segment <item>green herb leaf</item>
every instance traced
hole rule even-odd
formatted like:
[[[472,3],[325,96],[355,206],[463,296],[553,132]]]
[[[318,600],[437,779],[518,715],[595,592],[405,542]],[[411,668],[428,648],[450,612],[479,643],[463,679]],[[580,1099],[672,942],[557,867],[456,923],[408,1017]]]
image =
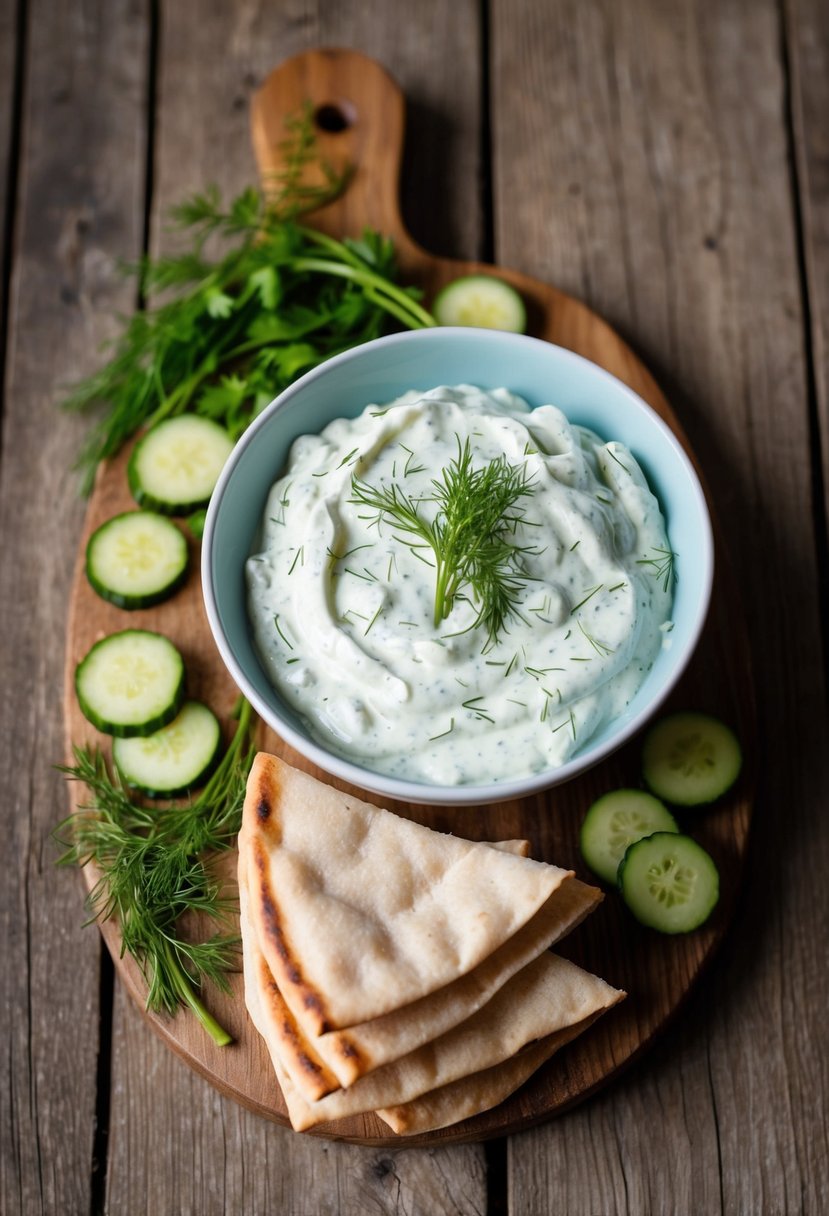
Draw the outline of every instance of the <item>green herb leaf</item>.
[[[449,616],[456,601],[468,593],[479,612],[472,627],[483,627],[487,634],[487,645],[495,644],[509,617],[517,614],[522,591],[529,578],[521,563],[522,555],[537,552],[533,547],[517,543],[517,529],[525,520],[518,501],[533,494],[535,487],[525,468],[510,466],[503,455],[476,469],[473,465],[469,441],[458,441],[458,455],[432,482],[433,494],[418,499],[406,494],[396,482],[377,488],[354,477],[351,502],[377,512],[376,523],[388,517],[416,557],[423,557],[421,550],[431,549],[435,566],[434,625],[438,625]],[[421,510],[425,502],[437,503],[437,514],[430,521]]]
[[[211,854],[231,847],[239,831],[247,775],[252,761],[254,721],[249,703],[242,701],[234,737],[215,772],[197,797],[185,804],[148,807],[134,800],[123,786],[117,773],[111,773],[99,748],[73,748],[75,764],[61,769],[69,779],[85,783],[91,799],[56,828],[55,838],[65,847],[58,864],[84,866],[93,862],[100,876],[89,897],[93,920],[118,920],[123,950],[137,961],[148,984],[147,1009],[172,1014],[183,1004],[190,1007],[219,1046],[230,1042],[230,1036],[216,1023],[200,1000],[199,992],[206,982],[228,990],[226,974],[235,963],[239,937],[220,931],[203,941],[194,942],[179,933],[179,919],[186,913],[200,913],[220,923],[228,921],[232,908],[211,865]]]

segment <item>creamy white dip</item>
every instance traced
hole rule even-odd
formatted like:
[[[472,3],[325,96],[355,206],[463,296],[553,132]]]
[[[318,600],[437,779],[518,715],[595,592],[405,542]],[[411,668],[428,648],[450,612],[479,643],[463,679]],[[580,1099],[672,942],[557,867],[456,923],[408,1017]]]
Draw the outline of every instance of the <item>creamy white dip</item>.
[[[553,404],[534,409],[504,388],[487,392],[463,385],[409,393],[387,406],[370,405],[354,420],[341,419],[294,443],[286,470],[270,491],[258,553],[247,561],[249,610],[258,652],[276,688],[326,747],[375,771],[436,784],[476,784],[524,776],[561,764],[626,707],[648,673],[665,638],[672,600],[672,557],[660,508],[630,451],[570,422]],[[521,557],[526,575],[517,614],[509,617],[495,644],[489,644],[472,602],[458,598],[446,620],[434,625],[435,575],[429,550],[415,554],[390,521],[352,502],[352,477],[376,488],[397,484],[429,514],[436,513],[432,485],[468,438],[476,468],[504,455],[511,466],[525,466],[533,492],[521,501],[525,522],[516,527],[516,541],[538,551]]]

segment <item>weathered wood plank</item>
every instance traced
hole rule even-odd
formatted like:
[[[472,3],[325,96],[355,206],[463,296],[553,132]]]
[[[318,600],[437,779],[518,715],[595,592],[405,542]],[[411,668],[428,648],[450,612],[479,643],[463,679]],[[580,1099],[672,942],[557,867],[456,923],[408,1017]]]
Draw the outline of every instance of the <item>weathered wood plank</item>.
[[[15,252],[10,305],[0,498],[0,533],[3,537],[0,603],[4,637],[0,658],[0,781],[4,790],[3,837],[9,864],[0,897],[3,973],[2,1017],[8,1073],[0,1096],[0,1209],[4,1212],[81,1212],[89,1210],[94,1122],[100,944],[96,932],[83,928],[82,887],[77,874],[53,870],[57,850],[48,836],[67,807],[63,781],[52,767],[64,756],[59,691],[62,680],[65,608],[83,509],[76,476],[69,468],[85,424],[56,410],[63,385],[94,367],[100,342],[114,331],[113,312],[132,306],[132,291],[117,272],[116,259],[134,257],[140,248],[144,165],[145,6],[126,2],[52,4],[35,0],[30,6]]]
[[[112,1095],[113,1111],[129,1110],[129,1118],[114,1118],[111,1132],[108,1211],[133,1215],[174,1212],[179,1216],[216,1216],[271,1212],[286,1216],[363,1216],[367,1212],[382,1214],[480,1216],[485,1210],[484,1156],[475,1149],[454,1149],[378,1151],[301,1136],[264,1120],[223,1097],[173,1055],[147,1028],[119,985],[116,998],[115,1081]]]
[[[803,324],[785,123],[779,16],[774,3],[612,3],[608,0],[547,4],[503,0],[492,7],[496,256],[586,299],[642,351],[683,419],[710,480],[747,603],[758,683],[764,796],[758,811],[752,864],[739,914],[720,959],[671,1039],[625,1083],[569,1117],[511,1142],[510,1199],[515,1213],[818,1211],[827,1186],[826,1076],[812,1061],[828,994],[821,957],[828,901],[821,877],[829,857],[827,768],[819,741],[827,736],[810,503],[809,438]]]
[[[8,220],[14,203],[13,194],[16,169],[14,155],[18,116],[15,112],[16,97],[15,92],[16,81],[15,62],[19,34],[18,23],[18,4],[13,0],[1,0],[0,5],[0,184],[0,271],[0,284],[4,285],[0,297],[0,333],[5,333],[5,289],[9,268],[6,263],[7,251],[6,237]]]
[[[420,240],[475,256],[481,239],[478,163],[479,62],[476,5],[423,3],[406,12],[406,38],[400,37],[400,14],[380,0],[361,5],[286,3],[278,6],[189,2],[164,5],[159,42],[157,133],[153,211],[153,248],[165,248],[162,216],[172,202],[214,180],[228,196],[256,178],[248,127],[249,98],[270,70],[286,56],[316,45],[354,45],[383,61],[414,101],[413,120],[407,154],[411,204],[403,210]],[[284,1214],[390,1212],[427,1213],[484,1211],[486,1192],[482,1149],[470,1148],[424,1153],[402,1150],[391,1153],[310,1141],[266,1124],[216,1094],[168,1053],[119,997],[117,1002],[107,1203],[110,1211],[255,1212],[274,1209]],[[434,132],[434,113],[454,116],[449,131]],[[434,174],[437,166],[446,178],[435,206]]]
[[[790,101],[794,133],[804,264],[810,314],[814,386],[820,431],[820,443],[824,494],[829,486],[829,129],[826,124],[829,113],[829,7],[818,0],[786,0],[784,8],[790,79]],[[825,496],[824,507],[829,525],[829,496]]]

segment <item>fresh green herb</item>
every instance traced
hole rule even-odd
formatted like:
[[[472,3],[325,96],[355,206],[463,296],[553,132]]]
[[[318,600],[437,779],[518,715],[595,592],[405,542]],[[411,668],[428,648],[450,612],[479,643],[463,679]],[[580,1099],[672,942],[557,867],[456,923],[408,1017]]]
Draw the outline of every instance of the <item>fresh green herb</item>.
[[[468,700],[461,705],[472,713],[480,720],[484,720],[494,724],[494,720],[485,708],[477,704],[484,699],[482,694]]]
[[[436,574],[433,620],[436,627],[450,615],[455,602],[468,588],[478,614],[471,628],[484,627],[490,645],[495,643],[511,615],[517,615],[521,594],[529,577],[521,563],[522,556],[537,550],[519,544],[516,538],[518,526],[524,522],[523,510],[516,505],[534,492],[534,484],[524,468],[509,466],[504,455],[475,470],[468,439],[462,444],[458,437],[458,456],[432,481],[433,495],[416,499],[406,494],[396,482],[377,489],[355,477],[352,481],[352,503],[376,511],[376,524],[387,517],[415,556],[423,558],[423,550],[432,552]],[[421,511],[424,502],[437,503],[437,513],[431,521]]]
[[[454,716],[450,720],[450,724],[449,728],[445,731],[429,738],[429,741],[434,741],[440,738],[444,737],[449,734],[454,730],[455,722]]]
[[[383,605],[381,602],[368,624],[364,632],[364,636],[366,636],[374,625],[381,613]]]
[[[291,651],[295,648],[288,639],[279,624],[279,614],[274,614],[274,625],[277,632],[285,644]]]
[[[407,458],[403,472],[404,477],[425,471],[425,466],[421,464],[412,466],[412,462],[414,459],[414,452],[405,445],[401,443],[400,445],[407,454]]]
[[[623,588],[627,585],[625,581],[622,581],[613,586],[608,589],[610,594]]]
[[[663,584],[663,590],[667,592],[672,583],[676,580],[675,561],[677,554],[673,551],[659,547],[654,547],[654,556],[641,558],[636,564],[649,567],[654,577]]]
[[[299,375],[337,353],[380,335],[389,320],[409,328],[433,326],[435,320],[417,303],[418,291],[395,284],[396,270],[392,241],[368,229],[360,239],[340,241],[302,225],[299,217],[339,195],[350,175],[327,172],[322,186],[305,186],[306,170],[315,158],[311,110],[307,108],[290,126],[282,152],[286,169],[265,194],[249,187],[225,208],[215,187],[193,197],[173,210],[173,224],[191,238],[188,249],[174,255],[145,260],[128,269],[151,304],[130,318],[105,366],[75,387],[64,404],[74,410],[105,407],[80,454],[85,493],[90,491],[97,463],[113,454],[141,427],[187,410],[220,421],[236,439],[268,402]],[[205,243],[214,237],[221,251],[211,256]]]
[[[294,557],[288,572],[289,576],[293,573],[298,561],[302,567],[304,564],[304,545],[297,549]]]
[[[603,585],[598,585],[591,589],[571,610],[571,615],[575,613],[595,595],[602,589]]]
[[[614,648],[608,646],[594,637],[584,626],[580,620],[577,623],[580,631],[599,656],[607,656],[615,652]]]
[[[239,937],[219,931],[204,941],[192,941],[179,934],[179,919],[186,913],[201,913],[222,925],[231,916],[234,903],[223,895],[221,880],[211,867],[211,854],[232,846],[240,828],[246,780],[253,754],[253,716],[248,702],[241,702],[234,737],[222,761],[198,797],[183,805],[146,807],[132,800],[117,774],[111,774],[100,749],[74,747],[74,765],[61,768],[68,778],[85,783],[92,798],[56,828],[57,839],[65,848],[58,864],[85,866],[91,862],[100,874],[88,899],[95,920],[117,919],[123,950],[136,960],[148,984],[147,1009],[172,1014],[181,1006],[188,1005],[218,1046],[232,1041],[201,1002],[199,991],[209,981],[228,991],[226,973],[234,966]]]
[[[623,469],[623,471],[629,475],[629,469],[625,465],[614,453],[609,446],[605,446],[605,450],[610,457]]]

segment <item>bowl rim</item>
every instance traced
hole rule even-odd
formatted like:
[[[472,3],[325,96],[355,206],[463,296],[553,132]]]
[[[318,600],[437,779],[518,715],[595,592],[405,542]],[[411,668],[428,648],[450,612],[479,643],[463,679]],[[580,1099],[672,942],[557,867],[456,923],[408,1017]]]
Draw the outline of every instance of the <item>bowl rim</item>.
[[[326,772],[360,789],[399,801],[440,806],[471,806],[508,801],[537,794],[569,781],[619,749],[651,719],[677,685],[697,647],[710,607],[714,573],[714,539],[707,499],[694,464],[674,431],[638,393],[597,363],[565,347],[528,335],[470,327],[448,326],[405,331],[377,338],[334,356],[301,376],[273,399],[242,434],[221,471],[209,503],[202,540],[201,577],[204,604],[213,639],[234,682],[265,723],[290,746]],[[220,618],[212,568],[213,547],[217,521],[228,485],[245,450],[275,415],[287,407],[308,385],[375,350],[425,340],[450,343],[461,335],[468,339],[477,333],[479,339],[514,346],[529,345],[554,349],[558,357],[587,366],[599,379],[609,381],[637,411],[643,411],[678,457],[686,474],[694,503],[703,525],[700,540],[699,606],[682,653],[657,693],[626,723],[601,744],[581,750],[562,765],[529,776],[482,784],[451,786],[417,782],[376,772],[326,749],[320,742],[297,731],[256,691],[235,655]]]

